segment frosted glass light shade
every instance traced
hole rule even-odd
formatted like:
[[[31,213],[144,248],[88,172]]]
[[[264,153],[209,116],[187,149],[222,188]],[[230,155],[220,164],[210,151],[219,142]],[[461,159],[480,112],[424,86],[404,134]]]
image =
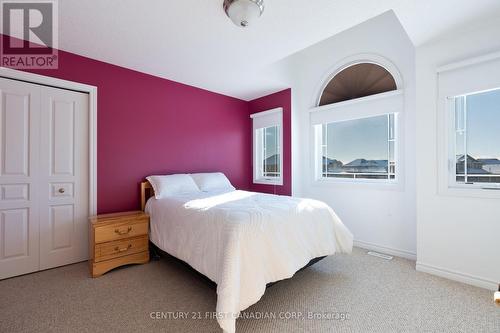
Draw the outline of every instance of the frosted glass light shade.
[[[227,0],[224,2],[224,6],[227,16],[232,20],[235,25],[242,27],[246,27],[250,25],[258,18],[262,15],[264,8],[263,0],[233,0],[229,1]]]

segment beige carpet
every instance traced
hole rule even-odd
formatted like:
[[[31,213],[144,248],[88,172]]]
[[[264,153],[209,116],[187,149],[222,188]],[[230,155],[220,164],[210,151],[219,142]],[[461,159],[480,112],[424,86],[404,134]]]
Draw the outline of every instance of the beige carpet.
[[[414,271],[414,262],[402,259],[387,261],[366,255],[364,250],[356,249],[352,255],[339,255],[330,257],[299,273],[291,279],[272,286],[260,301],[245,312],[247,319],[237,319],[237,332],[494,332],[500,332],[500,308],[493,305],[491,292]],[[171,260],[163,259],[140,266],[132,266],[115,270],[98,279],[89,279],[86,262],[19,277],[0,281],[0,332],[219,332],[216,320],[209,318],[215,309],[216,292],[200,277],[185,267]],[[185,312],[200,319],[175,319],[179,312]],[[151,312],[163,312],[163,319],[151,319]],[[309,312],[322,318],[308,319]],[[286,319],[294,315],[303,317]]]

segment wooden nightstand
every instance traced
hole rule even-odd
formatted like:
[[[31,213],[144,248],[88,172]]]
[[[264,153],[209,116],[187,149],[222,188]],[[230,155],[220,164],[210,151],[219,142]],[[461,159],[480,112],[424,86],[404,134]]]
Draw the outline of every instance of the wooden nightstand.
[[[90,233],[89,237],[91,254],[89,262],[91,277],[97,277],[102,275],[112,269],[123,265],[132,264],[141,264],[149,261],[148,235],[149,225],[149,215],[141,211],[128,212],[109,214],[95,216],[90,218]]]

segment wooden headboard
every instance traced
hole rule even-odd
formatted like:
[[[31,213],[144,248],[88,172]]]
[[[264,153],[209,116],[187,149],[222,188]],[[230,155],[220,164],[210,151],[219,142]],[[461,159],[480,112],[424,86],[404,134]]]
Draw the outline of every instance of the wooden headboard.
[[[154,196],[154,191],[152,186],[149,181],[144,181],[142,182],[141,183],[141,191],[140,195],[141,199],[141,210],[143,211],[145,210],[145,206],[147,201],[150,197]]]

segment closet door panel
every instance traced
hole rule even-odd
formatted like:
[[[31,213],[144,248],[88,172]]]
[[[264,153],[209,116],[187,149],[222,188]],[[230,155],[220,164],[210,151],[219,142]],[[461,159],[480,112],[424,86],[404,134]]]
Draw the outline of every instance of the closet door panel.
[[[45,87],[42,89],[41,106],[41,141],[40,191],[39,195],[40,205],[40,225],[42,231],[40,235],[40,265],[42,269],[49,268],[81,261],[88,259],[88,200],[89,196],[88,187],[89,164],[88,131],[89,122],[88,99],[88,94]]]
[[[52,107],[49,116],[51,123],[49,126],[50,136],[51,176],[61,176],[65,175],[70,176],[74,176],[74,151],[75,147],[74,142],[74,138],[76,133],[75,126],[75,114],[77,106],[74,101],[68,100],[58,100],[54,98],[52,101]]]
[[[2,256],[4,258],[15,258],[24,257],[29,254],[29,245],[28,222],[28,208],[21,208],[19,209],[15,209],[3,210],[1,213],[1,226],[4,233],[3,241]]]
[[[2,157],[2,175],[11,175],[28,176],[29,150],[29,109],[30,103],[28,95],[18,95],[6,93],[4,99],[5,106],[2,111],[3,136]]]
[[[10,277],[35,271],[39,269],[39,223],[37,198],[32,194],[38,190],[39,145],[40,103],[40,87],[36,85],[0,78],[0,279]]]

